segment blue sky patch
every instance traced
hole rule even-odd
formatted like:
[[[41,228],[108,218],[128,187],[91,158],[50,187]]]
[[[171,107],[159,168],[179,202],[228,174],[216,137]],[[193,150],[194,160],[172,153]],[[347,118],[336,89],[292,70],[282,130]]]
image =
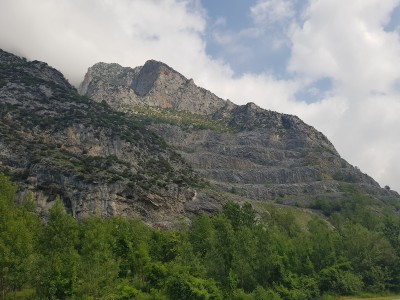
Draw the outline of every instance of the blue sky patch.
[[[326,95],[333,87],[333,81],[329,78],[325,77],[312,83],[311,84],[306,86],[301,90],[295,94],[295,96],[296,100],[301,101],[308,103],[312,103],[317,102],[321,100],[326,97]]]
[[[399,5],[392,11],[391,16],[389,21],[384,28],[384,30],[390,32],[398,30],[400,27],[400,5]]]

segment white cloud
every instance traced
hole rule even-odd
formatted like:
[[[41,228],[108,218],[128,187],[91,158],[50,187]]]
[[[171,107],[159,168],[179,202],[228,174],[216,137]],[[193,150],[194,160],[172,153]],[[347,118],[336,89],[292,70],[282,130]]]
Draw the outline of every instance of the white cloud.
[[[306,120],[327,133],[344,157],[383,184],[388,184],[400,191],[400,183],[398,179],[400,172],[400,142],[397,137],[400,120],[396,112],[400,111],[400,95],[396,86],[400,79],[400,45],[398,33],[385,31],[384,26],[389,20],[391,11],[400,3],[396,0],[383,1],[375,0],[344,1],[328,0],[312,0],[308,9],[305,22],[302,26],[294,27],[291,32],[292,48],[292,56],[288,68],[303,80],[314,81],[325,77],[334,80],[335,88],[330,92],[332,96],[341,98],[344,110],[332,109],[336,114],[328,113],[321,115],[329,99],[313,104],[314,110],[310,112],[299,112]]]
[[[384,1],[374,0],[369,0],[345,2],[332,0],[313,0],[307,13],[308,18],[302,27],[295,27],[291,35],[293,45],[292,56],[289,66],[290,70],[309,77],[315,80],[324,77],[330,77],[341,84],[345,92],[357,95],[371,91],[378,92],[386,92],[400,76],[400,68],[394,68],[393,65],[400,65],[400,46],[397,33],[383,31],[383,27],[391,12],[399,1],[395,0]]]
[[[0,4],[0,35],[1,47],[11,50],[19,50],[30,58],[43,60],[60,69],[76,84],[80,81],[88,66],[100,61],[118,62],[125,65],[139,65],[151,58],[162,60],[169,64],[178,66],[182,65],[181,53],[185,53],[186,62],[193,63],[199,54],[204,55],[204,43],[200,37],[205,28],[205,21],[200,10],[190,10],[188,1],[137,0],[133,1],[125,0],[114,1],[106,0],[60,0],[56,1],[46,0],[31,1],[23,0],[3,0]]]
[[[285,39],[289,38],[292,54],[288,68],[295,76],[291,79],[278,79],[267,70],[261,74],[236,75],[225,61],[213,59],[206,52],[205,32],[206,20],[204,11],[196,0],[35,0],[0,0],[0,48],[24,55],[30,59],[42,60],[59,69],[76,85],[81,81],[87,68],[99,61],[116,62],[126,66],[137,66],[152,58],[163,61],[204,87],[220,96],[241,104],[251,101],[265,108],[298,115],[304,120],[326,134],[330,138],[344,158],[371,175],[382,184],[387,184],[400,191],[400,183],[397,179],[400,173],[400,142],[397,131],[400,126],[399,110],[400,50],[398,33],[384,31],[384,26],[389,20],[390,13],[400,0],[355,0],[349,1],[327,0],[310,0],[303,25],[286,26],[295,22],[293,1],[259,0],[250,11],[257,27],[241,30],[237,41],[231,36],[220,36],[225,45],[233,46],[249,36],[272,40],[262,36],[272,33],[264,28],[274,23],[286,24],[279,30],[291,28]],[[331,91],[322,94],[324,98],[315,103],[295,102],[294,95],[303,87],[308,86],[322,78],[331,79],[334,84]],[[248,54],[250,47],[234,50]],[[215,26],[226,27],[222,18]]]

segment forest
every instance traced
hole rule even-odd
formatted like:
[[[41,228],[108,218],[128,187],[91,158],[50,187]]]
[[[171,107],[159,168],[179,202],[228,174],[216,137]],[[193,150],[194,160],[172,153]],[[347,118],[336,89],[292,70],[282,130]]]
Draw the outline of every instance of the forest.
[[[363,293],[380,294],[400,292],[400,216],[392,211],[375,212],[369,208],[367,197],[355,191],[347,198],[333,206],[322,201],[313,205],[324,213],[315,213],[306,224],[300,224],[293,211],[270,205],[264,213],[258,214],[249,203],[241,205],[227,200],[222,212],[216,215],[201,215],[193,218],[191,224],[184,223],[172,230],[162,230],[149,227],[137,219],[88,217],[78,221],[65,211],[61,201],[57,200],[50,210],[47,218],[43,219],[36,213],[34,202],[28,199],[22,203],[16,203],[16,187],[6,175],[0,174],[0,299],[9,299],[211,299],[255,299],[334,299],[342,295],[358,295]]]

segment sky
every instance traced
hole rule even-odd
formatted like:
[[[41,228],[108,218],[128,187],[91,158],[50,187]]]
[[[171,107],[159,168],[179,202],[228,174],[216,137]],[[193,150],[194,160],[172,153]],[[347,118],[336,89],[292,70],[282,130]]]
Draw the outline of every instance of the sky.
[[[400,0],[132,0],[0,0],[0,48],[33,60],[41,60],[60,70],[72,84],[78,86],[88,68],[97,62],[113,62],[132,67],[143,65],[146,60],[153,59],[163,61],[199,85],[226,99],[238,104],[253,102],[263,108],[299,116],[304,121],[323,133],[329,138],[343,158],[375,179],[383,186],[387,185],[400,192]]]

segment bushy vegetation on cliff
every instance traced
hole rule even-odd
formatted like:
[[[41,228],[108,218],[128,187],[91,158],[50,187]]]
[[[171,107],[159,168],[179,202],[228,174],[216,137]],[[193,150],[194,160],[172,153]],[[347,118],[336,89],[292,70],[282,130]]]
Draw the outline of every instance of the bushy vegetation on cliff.
[[[369,215],[362,216],[362,207],[357,206],[358,214],[351,214],[351,204],[341,211],[332,213],[328,220],[314,216],[304,229],[297,223],[294,215],[288,211],[270,208],[265,215],[257,216],[250,204],[240,205],[227,201],[223,213],[212,216],[198,216],[191,224],[172,231],[163,231],[147,227],[141,221],[118,218],[103,219],[92,217],[79,222],[66,213],[60,200],[53,206],[46,221],[41,220],[35,212],[35,206],[28,200],[21,204],[15,204],[16,187],[4,175],[0,174],[0,299],[236,299],[323,299],[330,295],[349,295],[364,292],[381,293],[400,290],[400,217],[388,214],[379,218]]]

